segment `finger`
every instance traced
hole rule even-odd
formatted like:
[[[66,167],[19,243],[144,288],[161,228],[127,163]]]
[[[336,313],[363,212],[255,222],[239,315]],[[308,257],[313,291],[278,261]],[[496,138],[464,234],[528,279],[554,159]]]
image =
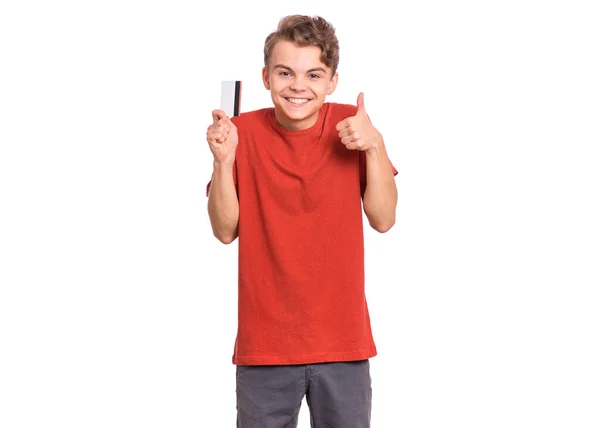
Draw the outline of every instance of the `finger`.
[[[347,120],[349,119],[347,119],[340,121],[336,126],[336,130],[340,131],[345,128],[347,128],[350,124],[351,123]]]
[[[357,108],[358,106],[357,114],[366,114],[366,109],[364,103],[364,93],[362,92],[360,92],[357,99]]]
[[[216,136],[216,139],[217,143],[221,144],[226,142],[227,138],[227,136],[226,135],[222,133],[218,133]]]
[[[346,148],[350,150],[360,150],[362,151],[365,145],[363,140],[355,140],[350,143],[346,145]]]
[[[214,144],[219,144],[225,142],[226,138],[227,137],[223,134],[219,132],[214,132],[207,136],[207,138],[208,142]]]
[[[339,138],[343,138],[348,136],[351,135],[352,132],[351,131],[349,128],[344,128],[346,129],[342,129],[338,134]]]
[[[211,130],[207,132],[207,141],[212,142],[223,142],[227,139],[228,135],[229,134],[218,130]]]
[[[225,135],[229,134],[230,130],[228,125],[225,123],[220,122],[214,125],[214,131],[223,133]]]
[[[341,139],[342,144],[347,145],[352,143],[356,141],[352,136],[347,136]]]
[[[347,130],[343,130],[339,132],[338,137],[341,139],[343,139],[347,137],[351,137],[353,135]]]
[[[339,132],[340,139],[341,138],[343,138],[349,136],[355,139],[357,139],[360,137],[359,133],[352,128],[353,127],[349,127]]]
[[[212,114],[213,122],[214,123],[216,123],[222,119],[227,118],[227,114],[222,110],[213,110]]]

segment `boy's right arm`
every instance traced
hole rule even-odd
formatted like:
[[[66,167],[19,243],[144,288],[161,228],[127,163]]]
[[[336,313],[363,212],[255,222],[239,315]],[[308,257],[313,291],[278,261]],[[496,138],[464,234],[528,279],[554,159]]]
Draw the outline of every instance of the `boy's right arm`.
[[[233,165],[226,165],[214,161],[214,170],[208,198],[208,211],[214,236],[222,242],[228,244],[234,241],[238,235],[239,211],[239,204],[235,185],[233,179]]]
[[[214,169],[208,196],[208,211],[214,236],[222,242],[228,244],[234,241],[238,235],[239,213],[239,203],[236,188],[233,177],[233,171],[238,140],[237,129],[231,121],[222,110],[214,110],[213,115],[213,124],[209,126],[207,133],[207,140],[214,157]]]

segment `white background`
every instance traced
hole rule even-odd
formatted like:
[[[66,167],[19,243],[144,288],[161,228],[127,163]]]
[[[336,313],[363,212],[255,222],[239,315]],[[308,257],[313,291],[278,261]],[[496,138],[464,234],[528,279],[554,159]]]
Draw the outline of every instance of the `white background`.
[[[336,26],[341,45],[340,83],[331,101],[353,103],[363,90],[367,111],[386,139],[389,154],[398,169],[399,201],[396,226],[386,234],[366,230],[367,293],[379,355],[372,360],[374,428],[600,427],[600,201],[600,60],[600,16],[589,1],[533,1],[303,2],[221,2],[120,0],[89,2],[6,1],[0,8],[0,426],[4,428],[234,427],[235,379],[231,358],[236,326],[237,244],[221,245],[211,234],[204,191],[213,166],[204,136],[213,110],[219,106],[221,80],[243,81],[242,112],[271,105],[260,80],[263,42],[283,15],[298,13],[324,16]],[[304,403],[299,427],[308,427],[308,411]]]

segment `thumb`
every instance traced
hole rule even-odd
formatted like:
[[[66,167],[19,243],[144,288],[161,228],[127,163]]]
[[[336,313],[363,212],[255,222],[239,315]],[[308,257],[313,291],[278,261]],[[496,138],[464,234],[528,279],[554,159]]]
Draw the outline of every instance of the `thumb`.
[[[226,113],[222,110],[213,110],[212,114],[213,122],[213,123],[217,123],[220,120],[227,117]]]
[[[360,93],[359,94],[357,100],[357,108],[358,106],[357,114],[366,114],[366,111],[364,101],[364,93],[362,92]]]

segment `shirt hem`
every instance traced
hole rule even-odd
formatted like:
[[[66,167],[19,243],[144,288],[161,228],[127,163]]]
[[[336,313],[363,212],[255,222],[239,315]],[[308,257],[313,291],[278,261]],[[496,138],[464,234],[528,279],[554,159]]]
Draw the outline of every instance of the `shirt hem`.
[[[378,354],[375,348],[370,350],[366,350],[347,352],[334,352],[318,354],[313,354],[298,356],[238,356],[234,355],[232,358],[233,365],[289,365],[308,364],[332,362],[351,361],[357,361],[372,358]]]

